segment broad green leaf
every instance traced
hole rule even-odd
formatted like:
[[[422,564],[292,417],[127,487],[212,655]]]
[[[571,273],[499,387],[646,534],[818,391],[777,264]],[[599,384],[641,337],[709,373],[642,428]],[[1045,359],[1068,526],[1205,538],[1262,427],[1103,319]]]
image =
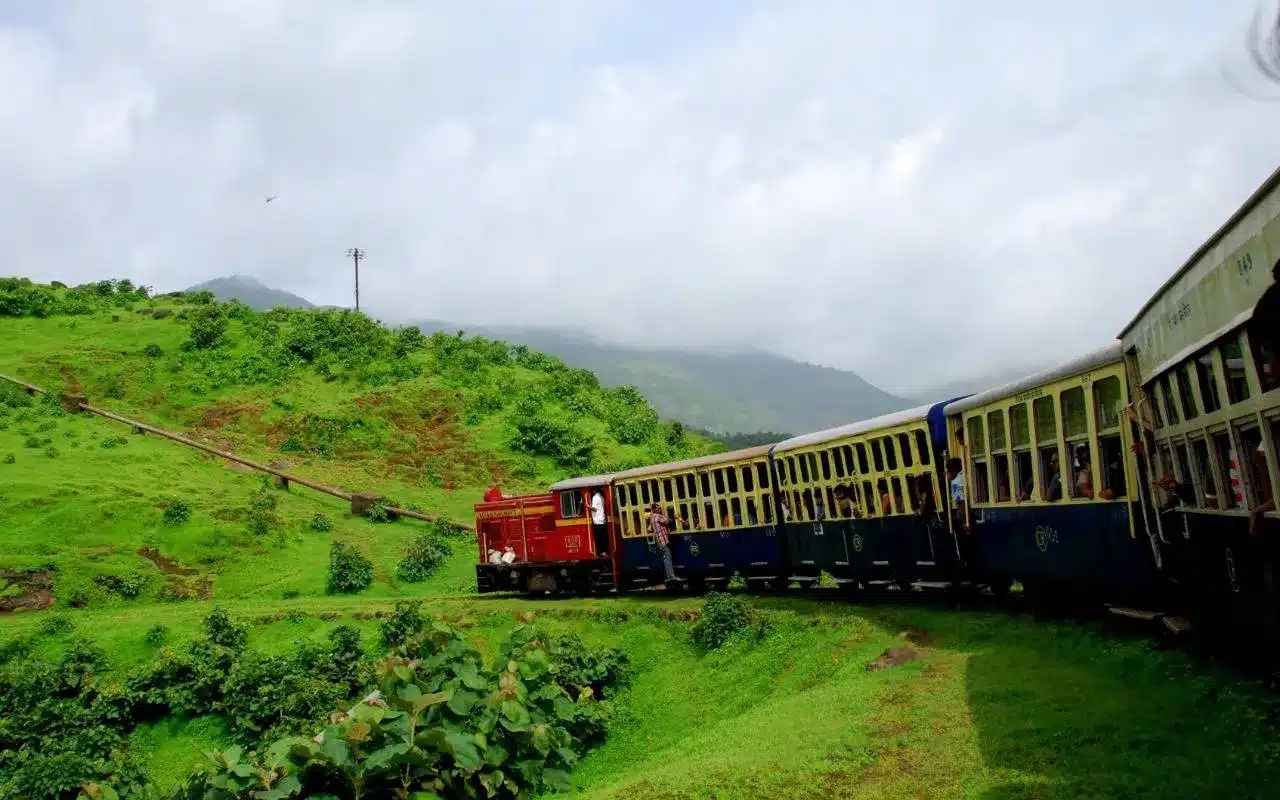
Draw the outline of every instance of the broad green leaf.
[[[478,694],[464,690],[457,690],[448,701],[448,707],[452,712],[461,716],[468,714],[479,699]]]
[[[415,703],[422,694],[421,690],[416,683],[407,683],[398,690],[397,695],[404,700],[411,704]]]
[[[562,770],[548,768],[543,773],[543,779],[546,785],[556,791],[568,791],[573,788],[570,778],[569,773]]]
[[[480,754],[475,744],[467,734],[457,731],[450,731],[446,736],[446,743],[448,750],[453,756],[458,766],[468,772],[475,772],[484,764]]]
[[[480,676],[477,666],[474,662],[469,661],[465,661],[458,664],[455,669],[457,676],[468,689],[481,690],[485,688],[486,682],[484,678]]]
[[[441,796],[432,792],[415,792],[409,795],[409,800],[444,800]]]
[[[328,759],[331,765],[337,768],[345,767],[350,762],[350,751],[347,742],[337,736],[326,736],[322,746],[323,753]]]
[[[404,682],[410,682],[413,677],[413,673],[406,665],[396,665],[393,670],[394,675],[400,680]]]
[[[492,767],[497,767],[503,765],[506,761],[508,757],[508,751],[505,746],[497,744],[492,744],[484,749],[484,760],[486,764]]]
[[[404,742],[397,742],[375,751],[366,758],[363,766],[367,772],[373,772],[392,762],[395,758],[409,751],[409,745]]]
[[[527,725],[530,721],[530,716],[528,711],[523,704],[512,700],[502,701],[500,708],[505,718],[518,725]]]
[[[556,715],[560,720],[567,722],[572,720],[576,717],[578,709],[577,705],[567,698],[568,697],[556,697],[553,702]]]
[[[448,701],[449,697],[448,693],[442,692],[420,695],[414,702],[414,709],[420,712],[430,707],[442,704]]]

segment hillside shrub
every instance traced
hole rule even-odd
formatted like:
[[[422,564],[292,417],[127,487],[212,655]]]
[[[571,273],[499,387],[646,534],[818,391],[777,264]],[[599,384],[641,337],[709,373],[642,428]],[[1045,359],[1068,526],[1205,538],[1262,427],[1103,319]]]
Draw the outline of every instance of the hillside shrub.
[[[202,622],[202,627],[207,638],[213,644],[233,650],[238,650],[243,648],[247,640],[247,633],[244,627],[236,625],[231,619],[227,611],[221,607],[216,607]]]
[[[580,721],[589,717],[607,719],[608,707],[585,693],[575,698],[555,681],[544,634],[521,625],[509,633],[492,662],[456,631],[438,623],[377,665],[379,698],[367,698],[348,713],[335,715],[318,737],[302,736],[279,740],[247,758],[239,748],[207,754],[208,763],[185,785],[182,796],[193,798],[216,786],[234,792],[265,786],[273,797],[354,797],[525,798],[570,788],[569,771],[588,747]]]
[[[54,445],[50,444],[44,448],[44,454],[49,458],[53,459],[58,457],[60,453],[58,449]]]
[[[3,463],[8,464],[12,464],[16,463],[16,456],[12,453],[7,453],[3,460]]]
[[[381,623],[380,630],[382,641],[389,648],[395,648],[400,646],[423,630],[427,620],[421,612],[422,601],[398,601],[392,614]]]
[[[150,359],[157,359],[163,357],[163,350],[157,343],[148,343],[144,349],[144,355]]]
[[[191,515],[191,509],[188,503],[184,500],[177,498],[169,500],[166,504],[163,514],[163,520],[165,524],[175,526],[180,525],[188,521]]]
[[[229,325],[228,318],[224,309],[219,306],[211,304],[202,306],[194,311],[188,318],[189,337],[185,345],[190,350],[205,350],[218,347],[226,342],[226,335]]]
[[[699,620],[694,625],[691,630],[692,639],[697,645],[706,650],[718,649],[733,638],[753,631],[761,635],[764,631],[763,621],[741,598],[730,594],[711,592],[704,599]]]
[[[385,502],[376,502],[366,510],[364,515],[366,519],[374,523],[381,524],[388,523],[394,521],[395,517]]]
[[[373,579],[373,565],[363,554],[354,548],[339,542],[334,542],[331,546],[327,580],[327,591],[332,594],[344,593],[348,594],[357,593],[369,587]]]
[[[251,494],[248,504],[246,517],[248,530],[255,535],[264,535],[279,526],[280,521],[276,511],[279,502],[279,498],[270,487],[268,478],[264,477],[259,487]]]
[[[331,520],[325,515],[321,513],[317,513],[312,518],[309,524],[310,529],[317,532],[328,532],[333,530],[334,526]]]
[[[168,634],[168,629],[163,624],[157,624],[150,628],[144,636],[144,641],[148,644],[154,646],[158,646],[164,642]]]
[[[452,553],[452,546],[435,531],[418,534],[411,543],[396,568],[396,574],[399,579],[407,583],[419,583],[428,579],[442,566]]]
[[[551,457],[561,467],[574,470],[584,470],[590,467],[595,457],[595,443],[591,436],[570,422],[557,418],[543,408],[518,408],[513,420],[514,431],[508,441],[511,449],[532,455]]]

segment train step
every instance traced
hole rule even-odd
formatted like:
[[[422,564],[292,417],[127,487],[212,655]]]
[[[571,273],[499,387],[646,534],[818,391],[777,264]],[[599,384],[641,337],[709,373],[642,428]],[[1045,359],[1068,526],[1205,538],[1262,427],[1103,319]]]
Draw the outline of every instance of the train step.
[[[1109,605],[1107,607],[1109,612],[1116,615],[1148,622],[1157,620],[1164,617],[1164,613],[1140,609],[1136,609]]]

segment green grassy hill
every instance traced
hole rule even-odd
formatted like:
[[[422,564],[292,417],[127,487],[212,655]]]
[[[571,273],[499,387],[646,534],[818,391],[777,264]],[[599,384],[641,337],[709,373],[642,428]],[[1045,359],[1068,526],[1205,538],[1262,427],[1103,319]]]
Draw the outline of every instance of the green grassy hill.
[[[82,392],[93,404],[350,491],[374,491],[399,504],[467,522],[485,487],[497,484],[509,492],[540,489],[560,477],[710,452],[721,446],[664,421],[632,389],[602,389],[591,375],[538,352],[484,339],[388,331],[362,315],[341,311],[253,311],[244,306],[212,304],[207,296],[150,298],[104,285],[83,292],[13,283],[0,307],[34,312],[0,317],[0,371],[54,391]],[[253,529],[253,508],[263,477],[237,465],[166,441],[131,434],[127,427],[95,418],[70,417],[48,402],[25,406],[26,398],[7,384],[0,405],[0,474],[0,521],[12,538],[0,555],[0,571],[56,567],[53,592],[59,603],[96,604],[123,599],[108,583],[143,581],[139,602],[187,594],[214,599],[323,592],[330,540],[350,541],[375,559],[375,594],[414,593],[395,582],[392,569],[416,527],[350,519],[344,502],[303,488],[264,493],[278,503],[266,528]],[[191,518],[177,526],[163,523],[164,507],[175,500],[190,506]],[[452,590],[470,586],[470,548],[461,547]],[[164,575],[156,559],[174,559],[191,576]],[[318,513],[334,526],[332,533],[311,530]]]

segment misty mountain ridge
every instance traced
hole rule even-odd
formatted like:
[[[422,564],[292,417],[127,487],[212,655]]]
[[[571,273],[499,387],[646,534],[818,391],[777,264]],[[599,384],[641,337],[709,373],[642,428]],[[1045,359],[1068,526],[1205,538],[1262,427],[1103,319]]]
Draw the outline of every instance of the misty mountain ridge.
[[[224,302],[234,299],[258,311],[266,311],[276,307],[303,309],[317,308],[315,304],[291,292],[269,287],[252,277],[245,275],[232,275],[203,282],[184,290],[188,292],[211,291],[217,300]]]

